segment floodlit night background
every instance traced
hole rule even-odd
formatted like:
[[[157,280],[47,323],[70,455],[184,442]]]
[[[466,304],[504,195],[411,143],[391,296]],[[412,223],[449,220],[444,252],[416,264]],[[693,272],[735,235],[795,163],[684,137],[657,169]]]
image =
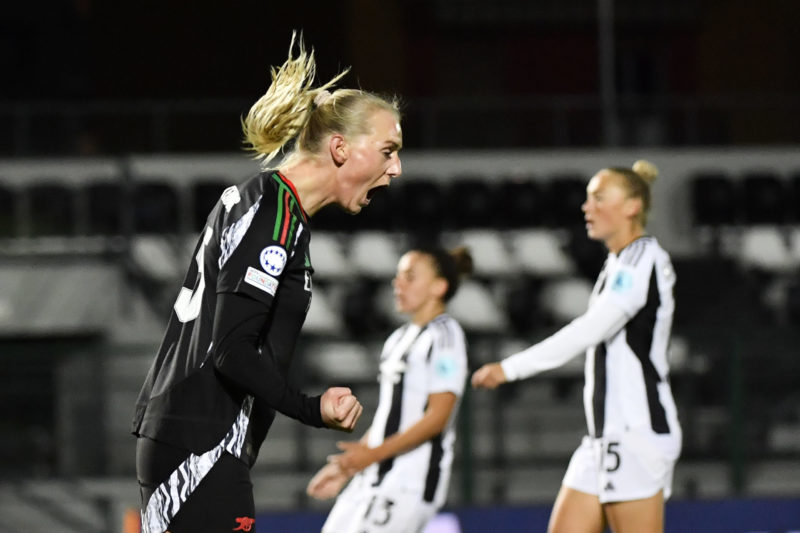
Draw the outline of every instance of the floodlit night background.
[[[580,208],[588,179],[599,169],[647,159],[659,167],[649,230],[671,254],[678,278],[670,378],[684,432],[683,450],[667,509],[667,532],[800,531],[800,68],[800,3],[783,1],[643,0],[343,0],[339,2],[125,2],[52,0],[10,3],[0,15],[0,499],[0,531],[138,532],[134,439],[129,433],[133,404],[158,344],[206,215],[224,188],[257,173],[259,165],[243,152],[240,119],[269,85],[271,68],[285,61],[293,29],[314,49],[320,83],[351,66],[341,85],[399,96],[403,112],[403,176],[356,218],[328,208],[313,218],[314,299],[290,376],[304,391],[315,394],[336,383],[351,386],[366,408],[356,436],[360,436],[377,405],[377,361],[382,341],[403,319],[392,310],[390,281],[405,246],[419,237],[471,246],[477,270],[449,308],[467,330],[472,370],[540,340],[583,312],[606,251],[586,237]],[[582,356],[562,368],[495,391],[468,391],[462,405],[448,506],[428,531],[543,530],[570,456],[584,432]],[[304,487],[343,435],[305,427],[279,414],[253,472],[259,531],[317,531],[331,504],[309,500]]]

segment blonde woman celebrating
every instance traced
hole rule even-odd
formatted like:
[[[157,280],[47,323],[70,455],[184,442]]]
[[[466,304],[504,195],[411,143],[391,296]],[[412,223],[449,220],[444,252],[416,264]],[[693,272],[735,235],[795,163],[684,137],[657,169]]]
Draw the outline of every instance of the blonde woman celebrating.
[[[448,490],[455,436],[454,422],[467,377],[466,344],[463,329],[446,311],[446,304],[457,291],[460,278],[472,271],[472,259],[465,247],[448,252],[438,247],[418,247],[401,256],[393,283],[396,308],[410,320],[389,336],[382,350],[380,362],[380,399],[371,426],[360,442],[347,442],[338,444],[344,453],[333,456],[309,483],[307,493],[318,499],[334,498],[350,480],[350,484],[340,494],[323,527],[323,533],[419,533],[445,502]]]
[[[590,179],[583,209],[588,237],[604,242],[609,254],[596,283],[586,313],[541,342],[498,363],[485,364],[471,376],[474,387],[494,388],[505,382],[523,379],[559,366],[580,353],[586,352],[584,402],[589,433],[572,456],[550,519],[549,533],[601,533],[608,524],[614,533],[651,533],[663,531],[665,501],[670,495],[673,470],[681,449],[681,431],[668,378],[667,352],[674,308],[673,289],[675,277],[669,256],[644,230],[651,201],[651,184],[657,175],[657,168],[645,161],[637,161],[632,168],[605,168]]]
[[[226,189],[207,219],[159,349],[139,395],[132,429],[137,439],[137,476],[142,494],[142,532],[255,531],[254,504],[250,471],[277,411],[312,426],[352,431],[361,413],[361,405],[348,388],[332,387],[320,396],[309,397],[287,385],[286,378],[295,346],[311,300],[313,260],[309,253],[309,218],[326,205],[334,203],[353,214],[370,204],[371,196],[401,174],[399,154],[402,138],[397,103],[360,90],[332,88],[345,72],[320,87],[313,87],[315,68],[313,52],[307,54],[301,41],[296,57],[294,35],[286,63],[272,71],[272,82],[265,95],[254,104],[243,122],[244,138],[256,156],[268,162],[291,140],[295,147],[277,168],[269,168],[242,184]]]

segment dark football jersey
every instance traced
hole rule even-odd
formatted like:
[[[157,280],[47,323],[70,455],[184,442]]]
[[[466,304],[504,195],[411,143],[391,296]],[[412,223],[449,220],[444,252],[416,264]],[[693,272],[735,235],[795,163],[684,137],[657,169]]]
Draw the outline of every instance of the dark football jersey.
[[[306,414],[315,400],[299,393],[292,395],[285,393],[285,382],[295,345],[310,304],[312,268],[308,250],[310,237],[306,216],[292,184],[277,171],[266,171],[240,185],[227,188],[209,216],[195,248],[194,257],[175,303],[162,343],[149,371],[137,401],[132,433],[179,446],[198,454],[218,444],[234,425],[245,421],[236,455],[252,463],[275,415],[276,408],[300,419],[303,408],[294,404],[306,402]],[[250,347],[251,357],[227,357],[223,365],[239,365],[233,371],[223,372],[214,344],[225,337],[225,331],[214,331],[218,300],[226,302],[229,294],[246,297],[266,318],[258,324],[257,341]],[[317,400],[316,413],[302,421],[314,425],[322,425]],[[293,403],[285,410],[280,402]]]

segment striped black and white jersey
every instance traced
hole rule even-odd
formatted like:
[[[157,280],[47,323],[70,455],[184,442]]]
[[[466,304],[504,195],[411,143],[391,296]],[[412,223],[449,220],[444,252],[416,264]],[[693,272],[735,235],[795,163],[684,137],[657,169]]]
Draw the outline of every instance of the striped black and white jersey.
[[[589,434],[596,437],[634,429],[645,429],[657,434],[681,435],[677,413],[669,382],[669,372],[667,355],[674,309],[673,289],[676,278],[669,256],[653,236],[644,236],[632,242],[617,254],[609,253],[592,292],[587,312],[545,340],[502,361],[502,366],[509,380],[521,379],[560,365],[585,350],[586,355],[585,370],[584,404]]]
[[[367,437],[369,447],[376,447],[393,434],[404,431],[423,417],[430,394],[452,391],[459,399],[463,394],[467,373],[467,360],[465,334],[459,324],[447,314],[441,314],[423,327],[412,324],[404,325],[390,335],[383,347],[380,364],[380,392],[379,403]],[[446,499],[451,469],[455,436],[455,421],[460,401],[457,402],[444,430],[432,439],[405,453],[370,466],[363,473],[368,483],[386,488],[409,490],[421,494],[424,501],[442,505]]]
[[[132,433],[178,446],[198,454],[210,450],[225,439],[232,454],[252,464],[277,410],[316,426],[322,425],[318,398],[309,398],[284,383],[296,342],[310,304],[312,268],[308,250],[310,235],[305,214],[292,184],[277,171],[265,171],[242,184],[226,189],[206,220],[185,279],[174,306],[165,335],[137,400]]]

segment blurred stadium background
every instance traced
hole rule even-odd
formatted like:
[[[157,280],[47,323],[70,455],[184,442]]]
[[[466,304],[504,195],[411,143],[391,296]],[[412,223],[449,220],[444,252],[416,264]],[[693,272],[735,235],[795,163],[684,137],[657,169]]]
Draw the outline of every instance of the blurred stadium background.
[[[284,61],[292,28],[303,29],[324,79],[351,64],[347,85],[400,94],[404,102],[404,176],[358,218],[326,210],[313,219],[314,298],[291,377],[311,393],[333,383],[352,385],[370,415],[377,401],[376,358],[381,341],[400,319],[392,312],[389,281],[406,243],[418,236],[471,245],[478,269],[451,306],[468,331],[472,368],[530,344],[581,313],[605,251],[585,238],[580,210],[587,179],[600,168],[647,158],[660,168],[650,229],[672,254],[678,276],[672,380],[686,437],[667,517],[668,532],[800,531],[800,133],[799,4],[791,1],[583,0],[356,0],[300,6],[266,3],[65,1],[8,5],[0,17],[0,314],[0,531],[135,532],[134,440],[128,433],[132,407],[187,266],[195,235],[221,190],[258,170],[240,150],[239,118],[268,86],[268,67]],[[496,392],[467,392],[459,423],[458,455],[449,504],[438,531],[542,530],[570,455],[585,430],[581,403],[582,359],[564,368]],[[260,531],[313,531],[329,507],[304,496],[305,484],[342,436],[278,418],[254,472]]]

